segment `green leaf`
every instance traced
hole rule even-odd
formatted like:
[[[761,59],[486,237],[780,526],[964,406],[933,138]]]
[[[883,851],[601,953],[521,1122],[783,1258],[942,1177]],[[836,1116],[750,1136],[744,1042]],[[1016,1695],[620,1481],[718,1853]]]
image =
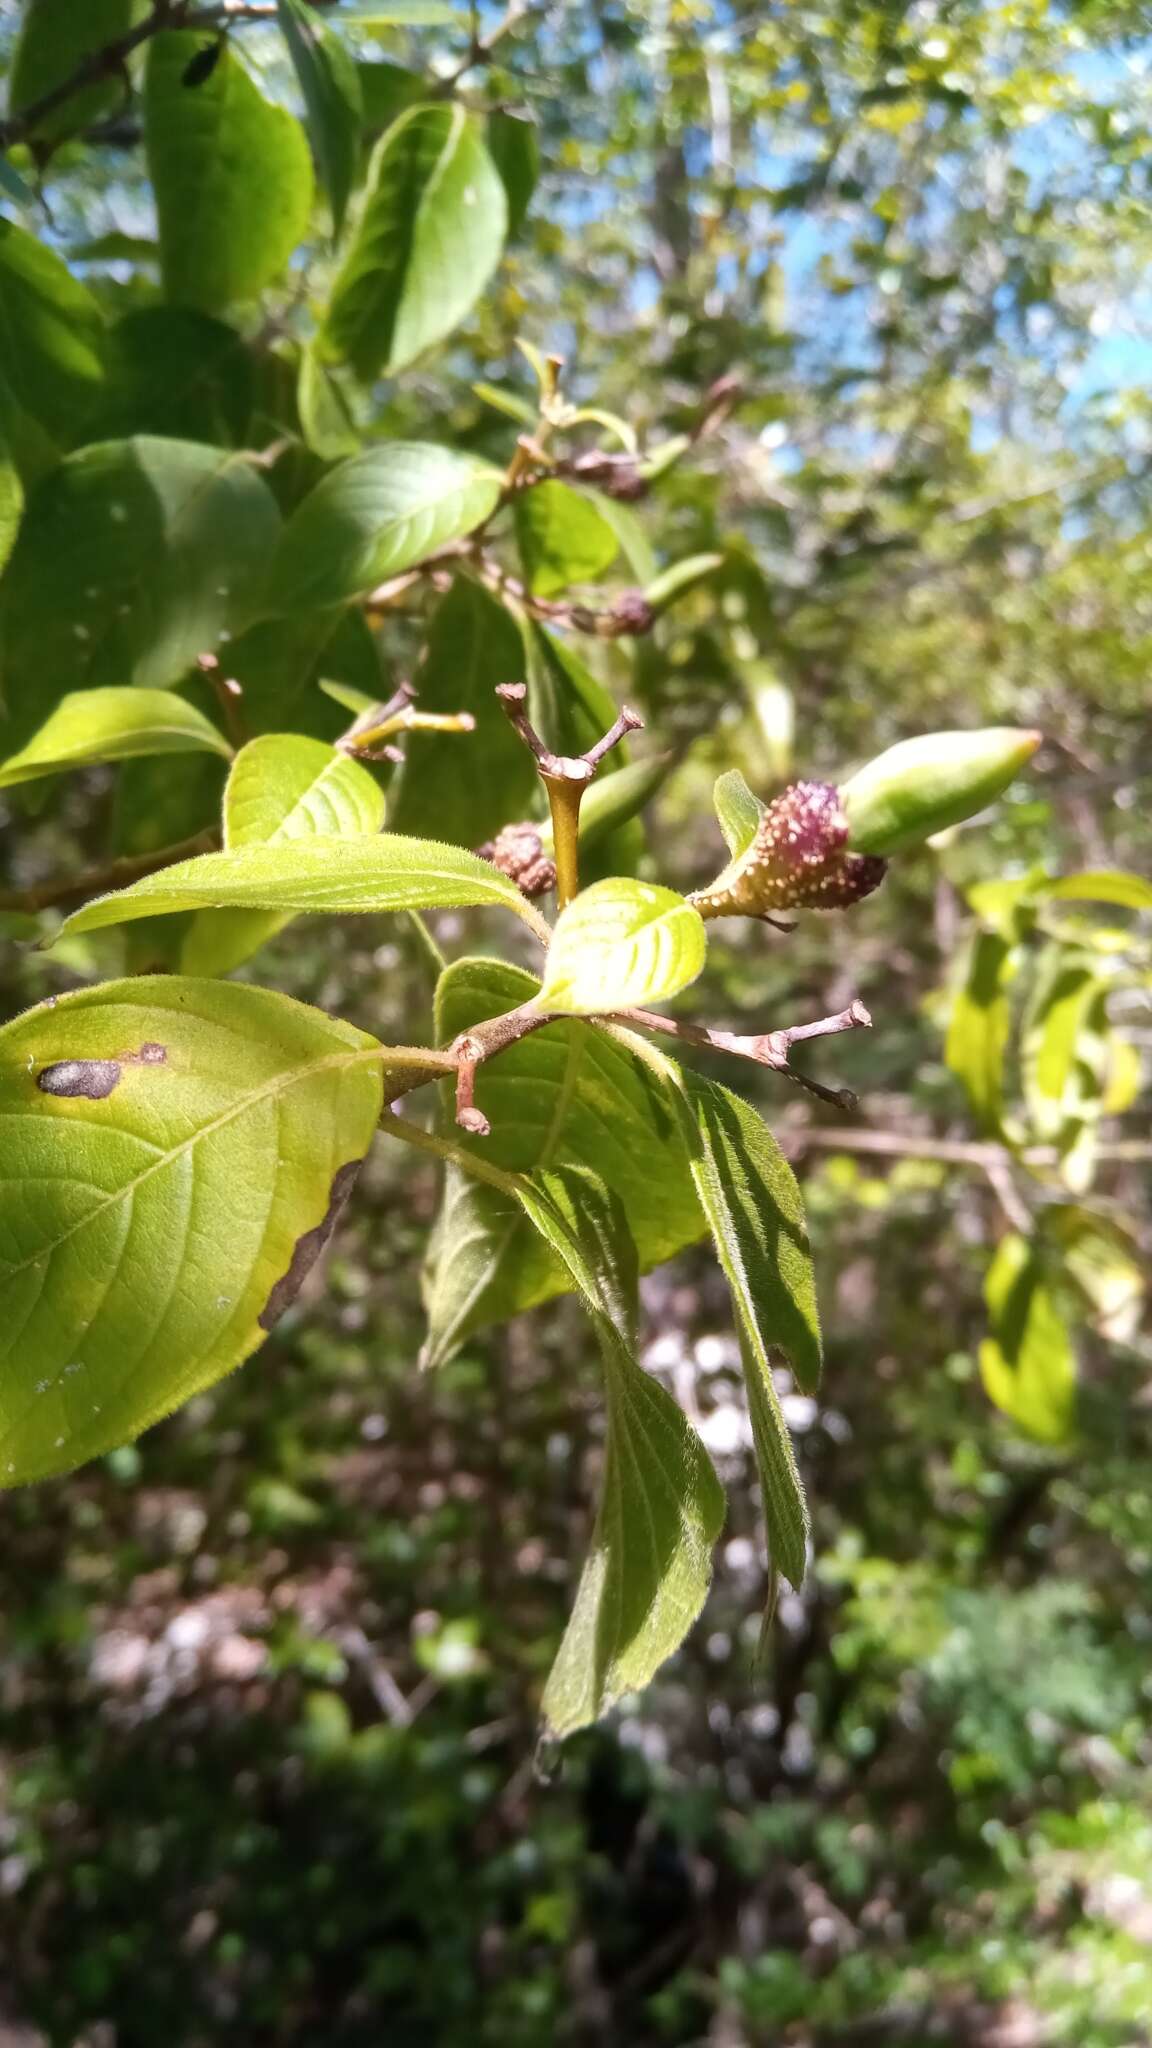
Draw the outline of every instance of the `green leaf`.
[[[22,751],[0,764],[0,789],[72,768],[148,755],[209,751],[228,757],[232,751],[224,737],[195,707],[172,693],[148,689],[106,688],[79,692],[66,696]]]
[[[819,1383],[822,1353],[812,1267],[801,1195],[794,1176],[756,1110],[727,1090],[686,1071],[680,1080],[697,1142],[691,1170],[731,1292],[738,1321],[770,1554],[773,1562],[797,1589],[805,1574],[808,1516],[789,1434],[774,1384],[770,1354],[775,1347],[787,1357],[799,1386],[811,1392]]]
[[[1142,876],[1121,870],[1082,871],[1061,878],[1050,885],[1046,893],[1052,899],[1069,901],[1094,901],[1137,910],[1152,910],[1152,883]]]
[[[243,846],[177,863],[121,891],[99,897],[66,920],[60,932],[91,931],[141,918],[206,908],[235,908],[280,911],[291,915],[373,913],[422,908],[504,907],[529,920],[534,916],[514,883],[494,868],[460,848],[387,834],[364,840],[347,840],[327,834],[279,844]]]
[[[301,351],[296,393],[300,429],[308,446],[326,461],[338,461],[360,452],[364,439],[337,373],[320,359],[313,345]]]
[[[383,1097],[378,1049],[370,1036],[283,996],[252,988],[160,976],[80,990],[27,1013],[0,1032],[0,1125],[4,1133],[0,1207],[0,1485],[18,1484],[65,1471],[126,1441],[238,1365],[262,1340],[323,1248],[371,1141]]]
[[[0,187],[16,204],[31,210],[37,205],[37,196],[4,154],[0,154]]]
[[[1080,1058],[1082,1043],[1090,1029],[1094,1041],[1105,1027],[1107,983],[1089,958],[1055,943],[1045,947],[1036,966],[1033,992],[1021,1025],[1021,1065],[1025,1096],[1039,1139],[1060,1139],[1068,1123],[1081,1123],[1084,1118],[1086,1094],[1094,1094],[1098,1112],[1102,1108],[1101,1087],[1090,1074],[1086,1078]]]
[[[93,410],[104,378],[105,326],[98,304],[86,287],[75,279],[59,255],[9,220],[0,218],[0,374],[18,406],[43,426],[56,440],[68,444],[80,433]]]
[[[626,1693],[642,1689],[683,1641],[702,1609],[710,1584],[712,1550],[725,1521],[725,1496],[707,1453],[672,1397],[640,1368],[634,1353],[634,1255],[623,1206],[588,1169],[568,1168],[540,1174],[518,1186],[519,1200],[532,1223],[566,1267],[588,1310],[601,1348],[605,1374],[607,1425],[601,1497],[590,1549],[565,1635],[545,1688],[542,1706],[546,1726],[561,1738],[599,1719]]]
[[[425,81],[418,73],[390,61],[370,61],[357,60],[356,67],[362,97],[365,128],[370,135],[380,135],[403,111],[425,98]]]
[[[670,998],[695,979],[703,967],[707,944],[703,919],[673,890],[624,878],[611,878],[583,890],[560,914],[548,955],[540,999],[541,1007],[588,1016]]]
[[[285,528],[274,569],[273,597],[283,611],[310,610],[343,603],[402,571],[449,542],[467,534],[489,517],[501,497],[501,473],[479,459],[428,443],[384,443],[340,465],[305,498]]]
[[[6,386],[0,380],[0,572],[4,568],[14,548],[23,514],[25,499],[24,485],[16,459],[14,441],[17,424],[13,402]]]
[[[592,503],[562,482],[547,481],[517,495],[514,508],[517,537],[527,581],[535,594],[547,597],[576,583],[595,581],[612,563],[618,551],[617,535]]]
[[[646,587],[643,594],[655,612],[661,614],[689,592],[708,580],[724,565],[725,557],[715,552],[682,559],[656,575]]]
[[[736,770],[730,770],[718,777],[713,787],[713,802],[717,818],[731,858],[737,861],[747,852],[755,837],[766,806],[749,788],[743,776]]]
[[[42,721],[48,707],[71,689],[107,684],[164,687],[181,679],[199,656],[244,630],[260,611],[280,522],[274,498],[247,461],[202,445],[143,437],[81,449],[41,481],[29,499],[21,532],[0,592],[0,656],[10,736],[19,745]]]
[[[499,262],[505,237],[507,206],[502,182],[484,146],[480,124],[458,104],[414,106],[392,124],[377,147],[369,173],[369,185],[353,244],[337,279],[321,334],[321,347],[335,359],[349,361],[362,381],[396,373],[455,330],[481,295]]]
[[[625,1207],[644,1271],[698,1239],[703,1228],[680,1123],[636,1040],[574,1020],[549,1024],[478,1070],[476,1096],[493,1129],[482,1141],[453,1133],[464,1147],[508,1172],[526,1172],[595,1159],[598,1170]],[[451,1167],[424,1278],[430,1328],[425,1358],[435,1366],[452,1355],[472,1332],[546,1300],[570,1284],[565,1269],[536,1237],[512,1197]],[[437,1043],[447,1044],[482,1020],[516,1007],[536,995],[539,983],[523,971],[493,960],[461,960],[442,974],[437,992]]]
[[[335,236],[339,236],[360,165],[364,105],[356,64],[344,45],[301,0],[278,0],[278,16],[304,99],[309,134],[319,180],[329,202]]]
[[[1010,1028],[1009,987],[1017,968],[1018,952],[998,933],[979,931],[974,935],[967,956],[962,979],[953,998],[945,1049],[946,1064],[962,1083],[982,1129],[997,1136],[1003,1131],[1005,1064]]]
[[[280,276],[308,228],[314,184],[306,139],[296,118],[263,97],[228,44],[224,46],[210,76],[194,88],[184,83],[188,65],[204,46],[204,37],[194,31],[167,31],[149,43],[144,98],[145,138],[149,169],[156,197],[165,292],[170,301],[209,313],[251,301]]]
[[[522,226],[539,177],[540,165],[539,131],[528,115],[497,107],[488,113],[486,125],[487,148],[504,187],[507,205],[507,229],[509,238],[515,238]]]
[[[419,675],[418,709],[428,713],[470,712],[476,720],[475,730],[467,735],[412,732],[406,741],[405,762],[391,816],[394,830],[419,835],[435,832],[474,848],[494,835],[503,825],[528,816],[536,806],[539,785],[534,763],[508,722],[495,695],[496,685],[516,676],[523,663],[523,647],[517,624],[498,601],[465,576],[458,577],[434,614]]]
[[[13,56],[7,103],[15,116],[67,82],[93,53],[118,40],[129,28],[138,9],[137,0],[85,0],[81,7],[72,0],[27,0]],[[82,131],[126,101],[125,78],[114,73],[96,77],[38,120],[30,135],[35,144],[53,146]]]
[[[1076,1358],[1068,1325],[1036,1251],[1021,1236],[1010,1234],[1000,1241],[984,1287],[994,1334],[980,1344],[980,1370],[990,1399],[1026,1432],[1043,1442],[1055,1444],[1068,1440],[1074,1423]]]
[[[90,424],[89,437],[98,441],[144,434],[229,446],[244,445],[253,409],[256,390],[252,358],[242,337],[231,327],[198,312],[153,305],[129,313],[109,330],[107,349],[107,381]]]
[[[366,768],[332,746],[300,735],[268,734],[248,743],[236,757],[225,792],[223,818],[225,848],[281,844],[321,834],[350,839],[379,834],[384,820],[384,793]],[[223,974],[238,966],[290,922],[281,912],[256,910],[200,910],[193,919],[182,945],[181,970],[189,974]]]

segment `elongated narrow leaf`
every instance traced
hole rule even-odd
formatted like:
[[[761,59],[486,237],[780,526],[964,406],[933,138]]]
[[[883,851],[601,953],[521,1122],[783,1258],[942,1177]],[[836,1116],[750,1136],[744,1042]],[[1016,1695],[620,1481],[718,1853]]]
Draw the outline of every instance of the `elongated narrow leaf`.
[[[600,1505],[573,1612],[545,1690],[542,1707],[547,1727],[560,1738],[599,1719],[626,1693],[643,1688],[684,1639],[703,1607],[710,1581],[712,1549],[724,1523],[725,1497],[705,1449],[670,1395],[641,1369],[634,1355],[634,1256],[623,1208],[590,1170],[562,1169],[520,1183],[519,1198],[532,1223],[566,1267],[588,1310],[602,1351],[607,1399],[607,1433]]]
[[[1037,1136],[1043,1139],[1060,1139],[1068,1123],[1083,1121],[1087,1095],[1094,1095],[1099,1113],[1102,1109],[1103,1073],[1096,1079],[1080,1060],[1081,1050],[1088,1052],[1088,1038],[1096,1045],[1102,1028],[1106,1028],[1106,981],[1091,957],[1056,944],[1048,946],[1038,962],[1034,990],[1021,1026],[1021,1066],[1025,1097]]]
[[[204,751],[230,756],[231,749],[221,734],[195,707],[174,694],[164,691],[108,688],[79,692],[66,696],[22,751],[0,764],[0,788],[94,763],[149,755]]]
[[[627,1033],[610,1035],[576,1018],[540,1029],[479,1070],[476,1100],[492,1125],[489,1138],[457,1140],[506,1171],[524,1172],[594,1160],[601,1176],[625,1207],[643,1271],[660,1263],[699,1237],[705,1226],[692,1184],[688,1150],[674,1106]],[[441,1364],[471,1333],[548,1299],[571,1284],[565,1269],[528,1224],[515,1200],[451,1167],[425,1274],[425,1299],[429,1320],[426,1362]],[[519,1006],[537,993],[539,985],[529,974],[494,960],[457,961],[441,977],[437,993],[437,1043],[447,1044],[482,1020]]]
[[[527,907],[516,885],[488,864],[460,848],[383,833],[371,839],[350,840],[323,834],[282,844],[245,846],[175,864],[121,891],[99,897],[66,920],[61,932],[90,931],[142,918],[204,908],[239,908],[278,911],[291,915],[311,913],[376,913],[406,909],[498,906],[524,915]]]
[[[612,564],[619,549],[616,533],[590,501],[561,481],[548,481],[520,494],[515,501],[516,532],[527,581],[535,594],[547,597],[578,583],[595,581]]]
[[[987,1277],[985,1290],[993,1334],[980,1345],[980,1364],[985,1387],[992,1401],[1027,1433],[1046,1443],[1063,1443],[1072,1432],[1075,1404],[1076,1356],[1068,1324],[1036,1250],[1018,1235],[1010,1234],[1001,1241]]]
[[[997,1135],[1003,1130],[1005,1063],[1010,1027],[1009,987],[1016,970],[1018,953],[1000,934],[982,930],[973,936],[962,981],[954,996],[944,1053],[948,1067],[961,1081],[983,1129]]]
[[[313,192],[311,163],[302,127],[290,113],[266,100],[228,44],[221,50],[208,76],[195,85],[187,82],[189,67],[206,46],[202,34],[175,29],[156,36],[149,43],[144,100],[146,156],[156,198],[165,289],[170,301],[211,313],[251,301],[283,272],[294,249],[307,232]]]
[[[342,42],[302,0],[278,0],[278,16],[304,99],[309,133],[318,176],[331,208],[335,236],[339,236],[360,163],[364,105],[356,63]]]
[[[225,792],[223,814],[225,848],[279,844],[321,835],[352,839],[380,833],[384,816],[384,794],[367,769],[330,745],[297,734],[264,735],[245,746],[236,757]],[[219,974],[229,972],[280,931],[289,920],[282,912],[257,910],[204,910],[197,912],[183,942],[180,967],[188,974]]]
[[[486,137],[488,151],[504,186],[507,204],[509,238],[515,237],[523,224],[539,177],[540,163],[539,132],[535,123],[526,114],[498,108],[487,114]]]
[[[197,658],[245,629],[261,610],[271,557],[281,523],[269,488],[246,461],[217,449],[175,440],[140,437],[83,448],[43,479],[29,497],[20,534],[0,591],[0,650],[8,725],[5,746],[21,746],[68,691],[102,685],[162,688],[183,679]]]
[[[241,1362],[289,1304],[330,1234],[372,1137],[383,1090],[372,1038],[283,996],[251,988],[161,976],[84,989],[27,1013],[0,1033],[0,1484],[11,1485],[66,1471],[132,1437]]]
[[[718,777],[713,787],[713,801],[717,818],[731,858],[736,860],[749,850],[767,806],[751,790],[738,770],[730,770]]]
[[[1052,883],[1046,893],[1056,900],[1073,901],[1094,901],[1137,910],[1152,910],[1152,882],[1139,875],[1121,870],[1083,871],[1063,877]]]
[[[405,764],[390,820],[397,831],[419,834],[435,831],[473,848],[495,835],[503,825],[530,815],[537,805],[539,784],[532,759],[509,724],[495,693],[496,686],[519,675],[524,655],[517,623],[497,600],[466,577],[458,577],[433,616],[423,661],[417,675],[420,711],[434,713],[469,712],[476,721],[472,735],[412,733],[405,744]]]
[[[86,0],[79,7],[68,0],[26,0],[12,61],[8,99],[10,111],[17,116],[72,79],[85,62],[125,33],[131,24],[139,0]],[[53,146],[83,131],[124,100],[124,79],[114,71],[96,71],[92,78],[37,121],[30,137],[38,146]]]
[[[369,172],[368,191],[351,249],[336,282],[321,335],[321,346],[335,359],[349,362],[363,381],[398,372],[453,331],[483,292],[500,259],[507,223],[507,204],[501,179],[485,148],[480,123],[459,104],[415,106],[393,123],[377,147]]]
[[[63,445],[70,445],[91,415],[105,375],[105,324],[96,300],[57,253],[8,219],[0,219],[0,375],[17,405]]]
[[[543,1007],[573,1014],[602,1013],[669,998],[693,981],[703,968],[706,949],[704,924],[698,913],[671,889],[622,878],[604,880],[581,892],[560,915],[549,952],[540,1000]]]
[[[311,610],[348,601],[474,529],[490,516],[500,498],[501,476],[491,465],[433,444],[400,442],[382,445],[350,459],[326,477],[301,504],[286,527],[275,565],[273,601],[284,612]]]
[[[814,1392],[821,1372],[821,1345],[812,1266],[800,1190],[789,1167],[756,1110],[729,1091],[685,1071],[681,1083],[697,1141],[692,1173],[731,1292],[739,1326],[770,1553],[775,1564],[797,1588],[804,1576],[808,1525],[807,1510],[788,1432],[774,1384],[771,1359],[774,1348],[786,1357],[800,1386]]]

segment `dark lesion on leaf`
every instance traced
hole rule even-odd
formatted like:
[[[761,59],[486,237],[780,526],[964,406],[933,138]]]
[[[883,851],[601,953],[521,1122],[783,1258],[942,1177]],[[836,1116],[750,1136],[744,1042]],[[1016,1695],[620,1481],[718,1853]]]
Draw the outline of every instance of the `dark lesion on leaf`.
[[[328,1244],[363,1163],[363,1159],[353,1159],[339,1169],[332,1182],[326,1212],[319,1224],[298,1239],[287,1271],[275,1284],[258,1319],[260,1328],[269,1331],[293,1302],[307,1277]]]
[[[122,1069],[119,1061],[107,1059],[67,1059],[46,1066],[35,1078],[38,1090],[56,1097],[101,1100],[110,1096],[121,1080]]]

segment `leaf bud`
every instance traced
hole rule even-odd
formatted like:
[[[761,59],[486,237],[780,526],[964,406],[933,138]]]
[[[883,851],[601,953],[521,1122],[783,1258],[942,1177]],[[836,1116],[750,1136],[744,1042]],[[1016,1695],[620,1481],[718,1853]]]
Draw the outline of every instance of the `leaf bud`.
[[[1039,747],[1043,735],[1036,731],[1011,728],[990,728],[973,731],[944,731],[900,742],[871,761],[839,789],[840,803],[848,824],[848,845],[857,852],[887,857],[922,844],[934,834],[977,814],[999,797]]]

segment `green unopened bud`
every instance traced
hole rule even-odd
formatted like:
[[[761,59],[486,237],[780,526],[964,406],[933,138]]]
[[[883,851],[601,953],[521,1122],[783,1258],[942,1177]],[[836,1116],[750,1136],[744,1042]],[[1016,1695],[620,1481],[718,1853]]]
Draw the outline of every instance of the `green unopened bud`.
[[[980,812],[1002,794],[1038,748],[1043,736],[1039,732],[1012,728],[992,728],[975,731],[944,731],[899,743],[871,761],[839,789],[840,802],[849,826],[848,845],[854,850],[886,857],[922,844],[933,835]]]

